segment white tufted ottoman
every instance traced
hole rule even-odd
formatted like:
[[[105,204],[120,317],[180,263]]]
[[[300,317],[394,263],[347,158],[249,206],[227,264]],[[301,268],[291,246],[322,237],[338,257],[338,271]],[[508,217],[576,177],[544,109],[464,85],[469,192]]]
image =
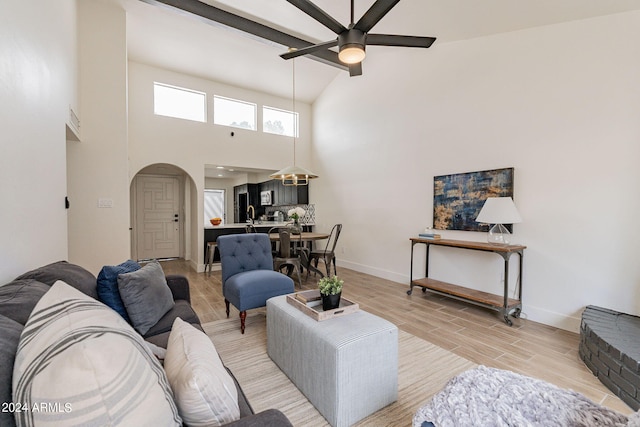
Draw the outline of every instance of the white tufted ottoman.
[[[398,390],[398,331],[395,325],[383,319],[361,310],[355,313],[319,322],[314,320],[288,303],[285,295],[267,300],[267,350],[270,357],[328,421],[334,427],[348,426],[397,400]]]

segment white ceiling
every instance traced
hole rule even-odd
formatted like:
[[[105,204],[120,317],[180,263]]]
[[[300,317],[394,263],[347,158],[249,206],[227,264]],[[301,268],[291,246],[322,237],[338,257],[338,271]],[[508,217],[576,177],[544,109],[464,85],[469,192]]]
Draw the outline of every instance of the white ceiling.
[[[123,5],[127,12],[127,40],[130,59],[187,74],[284,97],[292,97],[292,62],[283,60],[278,55],[286,51],[286,47],[275,45],[218,25],[210,25],[197,19],[137,0],[113,0]],[[445,43],[539,26],[621,12],[640,9],[640,0],[402,0],[373,28],[371,32],[438,37],[431,50]],[[284,0],[206,0],[205,2],[313,42],[327,41],[335,37],[333,33]],[[296,59],[296,98],[311,104],[332,80],[341,73],[348,79],[348,72],[305,58]],[[346,26],[349,22],[350,5],[348,0],[314,0],[316,4]],[[373,4],[373,0],[355,0],[355,21]],[[404,47],[367,47],[367,55],[374,56],[377,49],[409,49]],[[429,55],[429,49],[410,49],[414,55]],[[363,76],[354,78],[366,78],[367,62],[363,62]]]

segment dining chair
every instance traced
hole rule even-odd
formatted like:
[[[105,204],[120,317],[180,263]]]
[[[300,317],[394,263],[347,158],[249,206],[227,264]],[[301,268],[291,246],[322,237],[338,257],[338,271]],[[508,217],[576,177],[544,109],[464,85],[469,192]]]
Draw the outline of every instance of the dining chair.
[[[272,253],[273,258],[275,259],[279,252],[278,245],[279,245],[279,241],[277,240],[275,241],[271,241]],[[267,235],[275,234],[273,233],[278,234],[281,227],[271,227],[268,231]]]
[[[248,233],[256,233],[257,231],[254,225],[250,224],[246,224],[245,227],[245,232]]]
[[[283,267],[287,267],[287,275],[289,275],[295,270],[300,288],[302,288],[301,274],[302,272],[302,259],[301,261],[302,252],[306,250],[303,246],[300,234],[296,235],[292,235],[291,230],[285,227],[279,229],[279,249],[276,256],[274,258],[274,270],[280,272]]]
[[[325,264],[327,273],[327,277],[330,276],[330,267],[333,262],[334,275],[337,275],[335,251],[336,245],[340,235],[342,227],[342,224],[335,224],[332,229],[324,249],[320,250],[312,250],[309,254],[309,263],[313,262],[315,267],[317,268],[319,260],[322,260]],[[309,275],[309,269],[307,269],[307,278]]]

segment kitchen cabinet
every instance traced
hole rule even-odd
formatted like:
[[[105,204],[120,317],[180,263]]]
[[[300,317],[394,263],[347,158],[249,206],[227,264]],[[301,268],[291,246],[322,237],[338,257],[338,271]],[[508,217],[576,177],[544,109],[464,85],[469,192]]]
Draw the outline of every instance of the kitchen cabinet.
[[[275,206],[289,205],[304,204],[309,204],[308,190],[308,186],[284,186],[280,180],[273,180],[261,183],[261,191],[273,191],[272,204]]]
[[[248,219],[246,211],[249,205],[255,206],[255,217],[258,218],[266,213],[266,206],[278,206],[304,204],[309,204],[308,186],[284,186],[280,180],[271,180],[256,184],[243,184],[234,187],[234,223],[244,223]],[[263,191],[272,191],[272,205],[262,206],[260,194]]]

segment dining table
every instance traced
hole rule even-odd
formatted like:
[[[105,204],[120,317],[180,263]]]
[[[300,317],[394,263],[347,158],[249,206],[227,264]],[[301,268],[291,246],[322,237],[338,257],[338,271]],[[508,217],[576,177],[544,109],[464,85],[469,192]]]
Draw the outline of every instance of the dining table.
[[[329,233],[312,232],[308,232],[302,231],[299,235],[299,240],[307,243],[315,241],[329,238]],[[325,276],[324,273],[312,265],[308,256],[308,251],[301,251],[301,262],[302,266],[312,272],[319,274],[321,278]],[[272,242],[276,242],[279,241],[279,233],[270,233],[269,237]],[[296,234],[291,236],[291,241],[298,240],[298,234]]]

